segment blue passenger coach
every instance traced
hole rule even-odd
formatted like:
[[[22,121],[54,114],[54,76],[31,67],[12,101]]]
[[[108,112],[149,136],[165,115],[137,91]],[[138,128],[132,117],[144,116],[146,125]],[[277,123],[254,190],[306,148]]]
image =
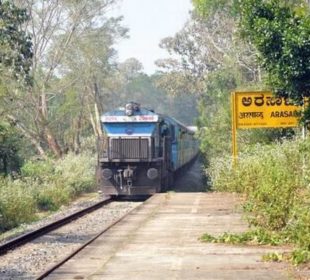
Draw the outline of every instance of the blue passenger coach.
[[[101,118],[102,127],[104,136],[98,140],[98,163],[96,175],[99,187],[104,194],[117,195],[130,195],[151,194],[166,190],[172,186],[174,177],[177,171],[184,167],[194,159],[198,152],[198,145],[197,141],[194,137],[194,132],[174,119],[140,107],[139,103],[130,102],[123,108],[117,109],[103,115]]]

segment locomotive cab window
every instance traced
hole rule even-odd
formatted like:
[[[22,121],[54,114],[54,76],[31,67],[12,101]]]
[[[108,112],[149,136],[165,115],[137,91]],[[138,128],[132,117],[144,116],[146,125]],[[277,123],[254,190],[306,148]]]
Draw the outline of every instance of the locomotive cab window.
[[[164,124],[161,124],[160,131],[162,137],[170,135],[169,134],[169,127],[166,123],[162,123]]]

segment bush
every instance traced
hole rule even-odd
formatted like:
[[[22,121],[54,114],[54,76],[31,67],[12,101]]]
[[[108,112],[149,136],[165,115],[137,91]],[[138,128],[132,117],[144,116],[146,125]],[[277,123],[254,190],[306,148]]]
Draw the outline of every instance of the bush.
[[[19,224],[31,221],[35,219],[35,215],[38,210],[57,210],[60,206],[68,203],[71,199],[84,192],[92,191],[96,188],[95,179],[95,169],[96,157],[90,153],[84,153],[79,155],[69,154],[62,159],[55,161],[50,160],[42,161],[28,161],[22,168],[22,177],[14,181],[7,178],[0,177],[0,231],[8,230],[19,225]]]
[[[226,157],[212,160],[209,167],[208,171],[212,181],[212,187],[217,190],[244,193],[246,197],[245,210],[250,212],[249,219],[251,224],[270,232],[276,231],[280,233],[283,239],[287,240],[296,244],[299,248],[293,256],[294,261],[299,263],[301,259],[305,260],[308,258],[310,250],[310,152],[310,141],[295,140],[269,145],[258,145],[245,152],[240,155],[237,165],[233,168],[231,162],[231,157]]]
[[[21,169],[21,173],[23,177],[28,177],[33,179],[37,179],[41,181],[45,181],[49,179],[54,173],[54,165],[52,161],[50,160],[38,160],[34,161],[27,161],[23,166]]]
[[[67,188],[71,191],[71,195],[75,196],[83,192],[88,192],[94,190],[96,186],[95,179],[95,171],[96,159],[94,155],[85,153],[83,154],[76,155],[72,153],[67,155],[66,157],[58,162],[55,170],[56,172],[56,176],[55,181],[58,186],[63,186],[63,188]]]
[[[0,231],[4,231],[12,228],[22,223],[25,223],[34,220],[35,217],[36,207],[35,199],[33,197],[31,193],[24,185],[21,181],[16,181],[14,182],[7,179],[6,180],[2,179],[0,183]]]
[[[41,186],[40,189],[36,189],[34,193],[35,201],[36,199],[37,208],[40,210],[49,210],[53,211],[57,210],[60,206],[67,204],[70,200],[70,192],[68,188],[64,188],[61,186],[57,186],[52,184],[48,186]]]

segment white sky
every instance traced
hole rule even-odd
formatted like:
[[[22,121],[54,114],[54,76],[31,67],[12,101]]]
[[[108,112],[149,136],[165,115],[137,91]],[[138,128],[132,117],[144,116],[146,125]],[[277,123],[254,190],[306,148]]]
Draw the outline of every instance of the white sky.
[[[172,36],[182,28],[185,23],[189,18],[189,12],[192,8],[191,0],[122,0],[113,13],[124,16],[123,25],[129,29],[129,39],[124,39],[115,47],[118,51],[119,61],[122,62],[128,58],[135,57],[143,64],[144,70],[147,74],[155,73],[156,67],[153,62],[159,58],[168,57],[168,53],[158,47],[161,38]]]

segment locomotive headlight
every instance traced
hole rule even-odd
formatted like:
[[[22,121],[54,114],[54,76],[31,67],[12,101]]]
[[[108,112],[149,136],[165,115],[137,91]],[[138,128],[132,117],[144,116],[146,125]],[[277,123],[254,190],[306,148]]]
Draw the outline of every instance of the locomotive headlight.
[[[102,170],[102,175],[104,179],[108,180],[112,178],[113,173],[111,169],[106,168]]]
[[[148,169],[147,173],[147,177],[152,180],[156,179],[158,176],[158,170],[155,168],[151,168],[149,169]]]

